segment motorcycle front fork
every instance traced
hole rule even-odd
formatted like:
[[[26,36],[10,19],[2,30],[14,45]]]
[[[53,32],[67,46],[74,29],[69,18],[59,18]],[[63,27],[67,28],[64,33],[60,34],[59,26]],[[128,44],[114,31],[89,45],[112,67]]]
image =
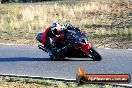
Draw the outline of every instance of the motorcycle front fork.
[[[88,56],[91,58],[94,57],[90,54],[94,52],[90,49],[89,52]]]

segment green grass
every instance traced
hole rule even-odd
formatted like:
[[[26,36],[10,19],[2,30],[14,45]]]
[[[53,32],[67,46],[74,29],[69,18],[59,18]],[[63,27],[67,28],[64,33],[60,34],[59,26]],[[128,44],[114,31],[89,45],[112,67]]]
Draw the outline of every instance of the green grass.
[[[34,85],[37,86],[34,88],[38,87],[36,88],[43,88],[41,87],[48,88],[126,88],[124,87],[111,85],[105,84],[92,84],[78,85],[77,83],[73,82],[68,82],[53,80],[40,79],[30,78],[15,77],[4,76],[0,76],[0,87],[3,85],[1,84],[5,85],[3,84],[8,84],[8,85],[10,84],[15,86],[16,85],[20,85],[20,86],[24,85],[26,86],[21,88],[28,88],[26,87]]]

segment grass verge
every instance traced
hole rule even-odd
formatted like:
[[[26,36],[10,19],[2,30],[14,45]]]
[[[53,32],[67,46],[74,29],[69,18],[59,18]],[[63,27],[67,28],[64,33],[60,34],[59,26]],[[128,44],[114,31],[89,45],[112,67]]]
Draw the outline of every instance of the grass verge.
[[[71,3],[65,2],[47,2],[39,3],[13,4],[14,3],[8,4],[0,4],[0,43],[5,43],[26,44],[38,44],[35,40],[35,36],[36,36],[38,32],[41,32],[55,20],[61,23],[69,23],[80,27],[82,31],[83,30],[88,33],[89,37],[89,41],[93,42],[93,45],[95,45],[95,47],[120,48],[124,49],[131,48],[132,48],[132,1],[130,0],[90,0],[86,2],[69,2]]]
[[[107,84],[92,84],[78,85],[77,83],[73,82],[67,82],[63,81],[51,80],[40,79],[32,78],[16,77],[6,76],[0,76],[0,87],[3,88],[126,88],[122,86],[109,85]]]

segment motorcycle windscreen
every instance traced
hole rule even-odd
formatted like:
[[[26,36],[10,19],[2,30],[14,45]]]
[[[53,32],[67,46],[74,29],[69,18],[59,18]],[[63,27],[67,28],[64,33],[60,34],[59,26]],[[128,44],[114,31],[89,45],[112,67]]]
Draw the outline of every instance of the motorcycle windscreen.
[[[74,41],[81,44],[85,43],[86,44],[88,40],[86,35],[83,33],[76,33],[75,38],[75,40]]]

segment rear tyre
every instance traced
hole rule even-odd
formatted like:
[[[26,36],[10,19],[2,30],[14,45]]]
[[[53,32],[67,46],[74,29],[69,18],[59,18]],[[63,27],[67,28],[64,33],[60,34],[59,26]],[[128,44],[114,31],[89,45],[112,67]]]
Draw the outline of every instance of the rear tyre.
[[[92,60],[93,59],[95,61],[99,61],[103,58],[101,56],[95,49],[91,48],[89,51],[89,54]]]
[[[65,60],[65,58],[57,57],[50,57],[50,60],[54,61],[58,61]]]
[[[50,56],[50,60],[54,61],[58,59],[54,56]]]
[[[59,53],[56,53],[51,56],[50,57],[51,60],[56,61],[64,60],[66,58],[64,56]]]

